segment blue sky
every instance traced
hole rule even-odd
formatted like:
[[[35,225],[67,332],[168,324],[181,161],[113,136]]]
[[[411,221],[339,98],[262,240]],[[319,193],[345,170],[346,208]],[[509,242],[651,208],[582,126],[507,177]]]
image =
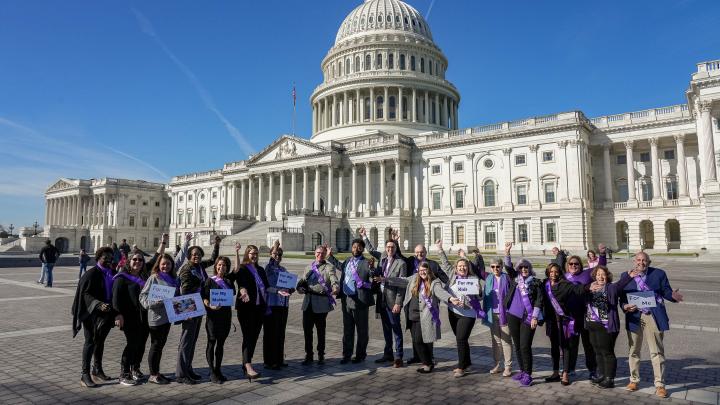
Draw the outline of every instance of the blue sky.
[[[279,135],[290,132],[293,81],[298,92],[297,135],[308,137],[311,129],[309,96],[321,80],[320,62],[332,44],[341,21],[362,0],[170,1],[52,1],[2,0],[0,18],[0,224],[22,226],[44,218],[43,191],[59,177],[86,178],[110,176],[167,182],[173,175],[219,168],[226,162],[244,159],[250,151],[259,151]],[[460,125],[466,127],[580,108],[590,117],[681,103],[696,62],[720,58],[720,2],[715,0],[549,1],[408,0],[429,20],[435,40],[449,59],[447,78],[461,90]]]

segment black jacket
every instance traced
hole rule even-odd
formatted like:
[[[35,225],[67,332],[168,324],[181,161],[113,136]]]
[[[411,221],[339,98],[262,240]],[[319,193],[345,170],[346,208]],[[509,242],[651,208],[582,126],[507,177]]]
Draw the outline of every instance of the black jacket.
[[[83,321],[93,319],[96,323],[96,328],[98,327],[97,323],[109,322],[113,323],[116,312],[112,309],[107,312],[103,312],[98,308],[102,304],[112,304],[111,300],[106,297],[105,281],[102,270],[95,266],[85,272],[81,279],[79,280],[71,311],[73,315],[73,337],[81,330]]]
[[[40,252],[39,257],[42,263],[47,263],[54,264],[57,260],[60,254],[56,247],[52,245],[47,245],[42,248]]]
[[[239,311],[245,310],[256,307],[256,303],[258,298],[258,289],[256,285],[255,278],[246,264],[240,264],[237,271],[229,273],[227,279],[236,284],[238,293],[236,299],[236,309]],[[258,264],[253,266],[254,267],[267,290],[269,282],[264,268]],[[250,300],[246,303],[242,301],[239,293],[240,289],[246,289],[249,299]],[[263,308],[267,307],[267,302],[263,301],[262,296],[260,298],[260,307]]]
[[[570,312],[567,303],[573,299],[579,299],[584,300],[584,294],[589,289],[589,285],[578,284],[574,284],[563,278],[552,287],[552,292],[566,316],[572,317],[582,325],[584,318],[585,307],[580,305],[575,312]],[[542,292],[544,296],[544,302],[543,311],[545,320],[549,322],[557,319],[553,305],[550,298],[547,294],[545,285],[550,279],[545,279],[542,284]]]
[[[543,305],[544,297],[542,291],[542,281],[535,276],[528,287],[528,294],[532,307],[543,309]],[[516,280],[518,273],[513,267],[505,265],[504,267],[509,276],[508,279],[508,290],[505,296],[504,301],[505,308],[509,308],[512,302],[518,284]]]
[[[112,304],[113,310],[122,315],[124,322],[124,328],[133,329],[139,328],[143,323],[147,324],[147,312],[140,303],[139,298],[142,287],[138,284],[121,276],[115,278],[113,285],[113,289]]]

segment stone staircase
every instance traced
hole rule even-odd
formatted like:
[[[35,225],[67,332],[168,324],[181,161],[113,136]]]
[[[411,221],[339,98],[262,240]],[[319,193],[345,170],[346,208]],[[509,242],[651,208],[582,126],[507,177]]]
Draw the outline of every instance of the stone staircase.
[[[247,228],[235,234],[223,238],[220,249],[220,254],[233,257],[235,254],[234,246],[237,241],[243,246],[243,253],[246,246],[251,244],[257,246],[261,252],[265,251],[265,252],[269,251],[269,246],[267,246],[267,235],[271,227],[275,227],[280,228],[283,224],[279,221],[265,221],[261,222],[255,222]]]
[[[9,242],[0,245],[0,252],[4,253],[7,252],[24,252],[20,239],[16,239],[16,240]]]

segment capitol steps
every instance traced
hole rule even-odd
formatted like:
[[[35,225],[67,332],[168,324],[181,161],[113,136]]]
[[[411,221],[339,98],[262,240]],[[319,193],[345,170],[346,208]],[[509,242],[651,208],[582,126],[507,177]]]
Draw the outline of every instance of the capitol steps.
[[[280,228],[283,224],[279,221],[263,221],[259,222],[255,222],[247,228],[239,232],[229,236],[224,237],[221,243],[220,254],[223,255],[233,257],[235,254],[234,246],[238,241],[242,246],[242,251],[243,253],[246,246],[251,244],[259,247],[261,252],[270,250],[267,241],[267,235],[270,229],[274,227]]]

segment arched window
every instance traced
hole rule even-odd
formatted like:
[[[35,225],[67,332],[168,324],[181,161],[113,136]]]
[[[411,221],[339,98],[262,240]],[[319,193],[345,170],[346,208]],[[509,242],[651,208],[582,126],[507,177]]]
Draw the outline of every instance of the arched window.
[[[364,100],[364,119],[366,120],[370,120],[371,108],[371,104],[370,99],[369,97],[365,97]]]
[[[388,69],[394,69],[394,54],[392,53],[390,53],[388,57]]]
[[[383,108],[384,100],[383,96],[377,96],[376,101],[376,119],[383,119]]]
[[[322,244],[323,242],[322,234],[321,234],[318,232],[314,232],[312,235],[312,237],[311,242],[312,246],[317,246]]]
[[[405,70],[406,68],[406,59],[404,54],[400,54],[399,68],[402,70]]]
[[[492,207],[496,205],[496,193],[495,184],[492,180],[488,180],[484,182],[483,187],[484,207]]]
[[[421,73],[425,73],[425,62],[424,58],[421,58],[420,61],[420,69]]]
[[[406,96],[403,96],[402,99],[402,119],[406,120],[407,118],[408,120],[408,100]]]
[[[349,74],[351,73],[350,66],[350,58],[346,58],[345,67],[345,74]]]
[[[378,70],[382,68],[382,54],[379,54],[379,52],[376,56],[376,61],[375,68]]]
[[[371,67],[371,57],[368,53],[365,58],[364,70],[369,70]]]
[[[355,61],[354,70],[352,71],[357,72],[358,72],[362,69],[360,69],[361,60],[359,56],[356,56]]]
[[[343,73],[343,63],[341,60],[339,63],[338,61],[338,66],[339,66],[337,75],[338,77],[342,75]]]
[[[389,119],[393,120],[397,118],[396,113],[396,97],[391,95],[388,99],[389,106],[389,110],[388,117]]]
[[[410,60],[410,65],[411,71],[415,71],[416,69],[416,60],[414,55],[411,55]]]
[[[433,73],[433,63],[430,59],[428,62],[429,72],[429,74],[432,75]]]

